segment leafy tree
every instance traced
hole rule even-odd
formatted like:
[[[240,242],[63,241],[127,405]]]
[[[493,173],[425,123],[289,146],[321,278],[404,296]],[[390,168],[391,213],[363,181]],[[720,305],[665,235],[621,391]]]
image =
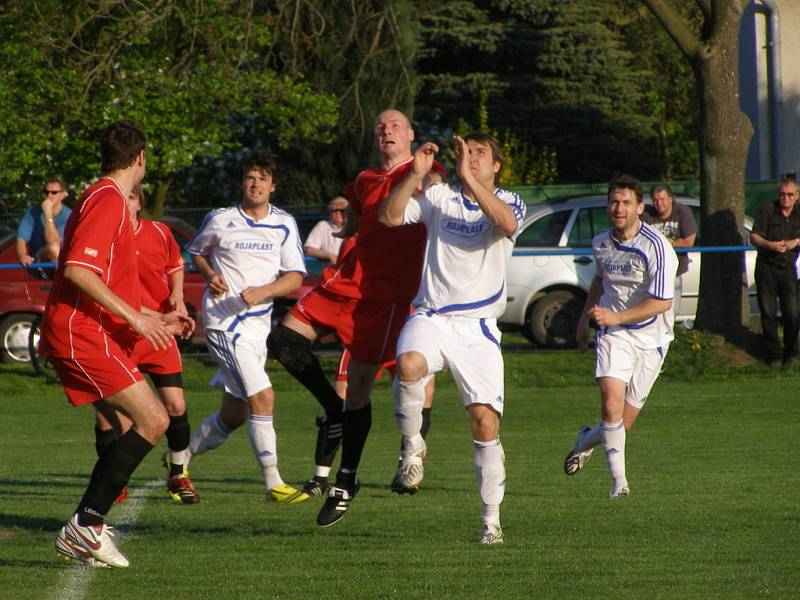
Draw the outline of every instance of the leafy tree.
[[[653,117],[647,112],[640,83],[647,74],[631,66],[633,59],[618,25],[623,13],[614,1],[563,0],[558,2],[542,0],[476,0],[442,3],[422,3],[421,15],[424,46],[418,66],[424,84],[418,96],[418,116],[433,121],[438,129],[450,128],[460,118],[473,122],[481,92],[489,92],[488,108],[493,129],[513,131],[520,141],[538,148],[553,148],[557,156],[559,177],[565,180],[601,180],[623,170],[648,178],[660,173],[658,155],[650,150],[657,145]]]
[[[19,59],[0,68],[0,110],[18,116],[17,122],[6,125],[1,158],[9,168],[0,175],[3,190],[20,191],[22,182],[41,169],[57,169],[74,181],[87,182],[97,173],[98,161],[93,142],[99,129],[115,119],[130,118],[140,123],[148,134],[148,180],[155,183],[155,214],[159,214],[168,189],[178,171],[188,166],[201,154],[216,155],[235,144],[234,116],[239,112],[259,116],[277,145],[286,145],[296,138],[326,139],[337,119],[335,99],[316,92],[299,78],[278,74],[260,59],[271,43],[269,14],[252,4],[227,0],[208,0],[201,3],[185,0],[116,1],[38,0],[31,2],[10,2],[4,7],[0,27],[1,50]]]
[[[642,0],[684,54],[691,66],[700,95],[701,212],[704,243],[708,245],[739,245],[743,242],[744,200],[744,172],[747,152],[753,128],[739,106],[738,55],[738,34],[742,13],[749,0],[694,0],[702,15],[702,24],[698,27],[678,11],[673,4],[664,0]],[[738,330],[750,320],[747,294],[743,293],[742,276],[742,257],[734,252],[705,255],[702,262],[700,293],[697,316],[697,326],[711,331],[728,334]]]

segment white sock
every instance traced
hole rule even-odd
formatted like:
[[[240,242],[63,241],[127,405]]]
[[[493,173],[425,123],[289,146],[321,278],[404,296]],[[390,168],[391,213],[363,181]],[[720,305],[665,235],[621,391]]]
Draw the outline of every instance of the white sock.
[[[231,431],[222,422],[219,413],[214,413],[205,419],[199,428],[192,435],[183,464],[187,468],[193,455],[199,455],[209,450],[213,450],[223,444],[230,437]]]
[[[267,490],[284,484],[277,467],[278,462],[276,445],[276,436],[273,424],[273,416],[250,415],[248,422],[248,434],[251,447],[262,469]]]
[[[599,421],[596,426],[585,432],[581,437],[579,451],[582,452],[592,449],[601,443],[601,424]]]
[[[504,452],[499,437],[493,441],[487,442],[474,441],[475,452],[474,457],[475,469],[479,493],[483,502],[482,519],[484,523],[499,526],[500,505],[504,497],[505,483]]]
[[[425,387],[431,376],[426,376],[414,382],[404,382],[395,377],[393,384],[393,389],[395,404],[395,416],[397,424],[406,441],[410,441],[412,446],[420,446],[422,421],[422,413],[425,397]],[[408,447],[407,442],[403,446]]]
[[[602,445],[605,452],[609,472],[612,478],[613,486],[614,490],[627,486],[625,470],[625,451],[626,433],[623,422],[613,423],[601,421],[600,425]]]
[[[330,475],[331,467],[329,466],[315,465],[315,477],[322,477],[326,478]]]
[[[191,452],[188,447],[186,449],[179,451],[174,451],[168,448],[168,454],[170,463],[174,465],[184,465],[184,469],[191,457]]]

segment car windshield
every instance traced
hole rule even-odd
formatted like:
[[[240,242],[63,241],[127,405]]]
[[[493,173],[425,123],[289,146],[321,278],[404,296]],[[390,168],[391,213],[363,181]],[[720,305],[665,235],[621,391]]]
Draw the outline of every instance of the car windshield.
[[[532,222],[525,230],[521,232],[516,241],[517,247],[542,247],[559,246],[565,226],[573,210],[569,209],[567,210],[561,210],[544,216]]]

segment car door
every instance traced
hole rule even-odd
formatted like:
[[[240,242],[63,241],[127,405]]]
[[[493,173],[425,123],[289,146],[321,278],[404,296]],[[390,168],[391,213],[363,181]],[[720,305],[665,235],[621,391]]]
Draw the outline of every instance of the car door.
[[[585,206],[578,209],[568,225],[567,246],[571,249],[585,250],[586,254],[570,255],[565,255],[561,257],[570,269],[574,269],[582,288],[588,290],[596,273],[595,261],[591,253],[591,244],[593,237],[610,227],[610,220],[607,213],[605,201],[601,205]]]

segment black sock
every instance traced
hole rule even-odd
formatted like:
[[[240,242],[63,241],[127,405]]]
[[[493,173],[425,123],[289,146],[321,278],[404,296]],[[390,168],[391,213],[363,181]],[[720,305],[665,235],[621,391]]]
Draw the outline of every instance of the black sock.
[[[343,418],[332,420],[325,416],[317,420],[318,432],[315,450],[315,464],[319,466],[325,466],[329,467],[332,465],[342,440]]]
[[[77,509],[79,525],[100,524],[124,486],[128,483],[131,475],[153,446],[133,428],[116,440],[111,446],[98,460],[93,470],[89,484]]]
[[[167,441],[169,451],[178,452],[184,450],[188,447],[191,433],[189,423],[188,416],[185,411],[182,415],[169,417],[170,422],[165,435]],[[181,475],[183,472],[183,464],[171,464],[169,476]]]
[[[343,400],[336,392],[333,386],[321,367],[318,359],[312,350],[311,342],[300,334],[281,324],[269,335],[267,343],[270,356],[276,360],[300,383],[313,395],[325,411],[326,415],[334,417],[343,411]]]
[[[115,440],[113,429],[109,429],[105,430],[95,426],[94,433],[95,431],[95,447],[98,458],[102,456],[108,450]]]
[[[431,414],[432,408],[422,408],[422,423],[420,433],[423,439],[427,439],[427,435],[431,424]]]
[[[353,410],[347,410],[345,414],[344,431],[342,443],[342,454],[341,465],[337,475],[337,485],[342,484],[351,490],[356,480],[356,472],[359,465],[364,446],[370,430],[372,417],[370,402],[366,406]]]

